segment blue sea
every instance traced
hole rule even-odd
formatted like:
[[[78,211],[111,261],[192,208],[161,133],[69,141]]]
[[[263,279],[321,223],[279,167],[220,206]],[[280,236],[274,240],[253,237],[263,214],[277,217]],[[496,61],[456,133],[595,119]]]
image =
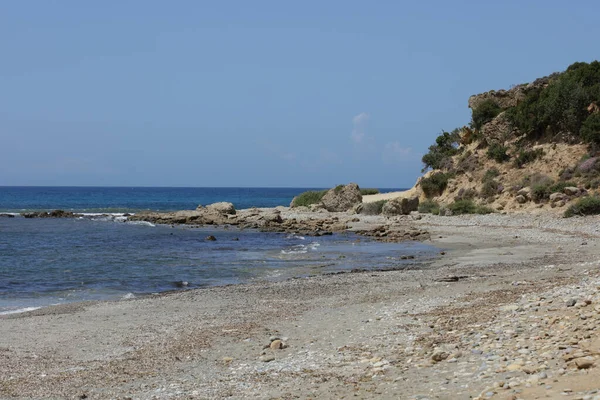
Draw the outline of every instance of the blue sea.
[[[231,201],[238,208],[288,205],[293,197],[308,189],[304,188],[137,188],[0,187],[0,213],[17,213],[26,211],[60,209],[91,214],[108,213],[113,215],[70,219],[33,219],[0,217],[0,315],[74,301],[127,299],[165,291],[269,280],[276,280],[357,269],[388,268],[402,268],[414,264],[415,260],[400,259],[405,255],[414,255],[418,262],[427,260],[435,254],[435,248],[419,243],[381,243],[349,233],[318,237],[305,237],[293,234],[269,233],[222,227],[195,228],[184,226],[169,227],[142,222],[129,222],[117,213],[157,210],[195,209],[198,204],[207,204],[218,201]],[[205,241],[207,235],[214,235],[218,241]]]

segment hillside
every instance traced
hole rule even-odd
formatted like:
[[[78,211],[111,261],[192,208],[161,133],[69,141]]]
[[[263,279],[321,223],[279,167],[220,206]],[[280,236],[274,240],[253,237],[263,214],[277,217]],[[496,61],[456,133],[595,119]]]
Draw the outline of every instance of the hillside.
[[[600,61],[589,63],[576,63],[561,72],[504,90],[491,91],[469,97],[468,105],[472,112],[472,119],[469,125],[440,134],[423,159],[425,175],[418,180],[414,189],[420,194],[421,204],[436,211],[438,204],[444,214],[448,208],[455,213],[472,212],[508,211],[512,212],[537,210],[561,212],[585,198],[586,210],[572,209],[576,213],[589,213],[600,208],[596,202],[600,184],[600,107]]]

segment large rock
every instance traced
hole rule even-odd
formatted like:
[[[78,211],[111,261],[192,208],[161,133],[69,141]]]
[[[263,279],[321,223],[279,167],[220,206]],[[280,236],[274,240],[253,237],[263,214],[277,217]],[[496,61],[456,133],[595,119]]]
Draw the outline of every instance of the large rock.
[[[359,186],[353,182],[347,185],[341,185],[329,190],[323,197],[321,201],[327,211],[336,212],[344,212],[350,210],[357,204],[362,202],[362,197]]]
[[[382,210],[382,214],[386,216],[405,215],[409,214],[413,211],[417,211],[419,204],[419,198],[416,196],[409,198],[402,198],[390,200],[384,204]]]
[[[229,202],[217,202],[219,203],[214,203],[206,206],[206,210],[216,212],[220,214],[233,215],[237,214],[235,208],[233,204]],[[202,206],[199,206],[199,210],[200,208]]]

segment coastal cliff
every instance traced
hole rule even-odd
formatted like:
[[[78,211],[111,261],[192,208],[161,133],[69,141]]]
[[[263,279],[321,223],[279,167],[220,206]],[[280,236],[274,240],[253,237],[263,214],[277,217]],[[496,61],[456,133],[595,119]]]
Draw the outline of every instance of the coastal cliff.
[[[507,90],[494,90],[471,96],[467,103],[472,112],[472,119],[469,125],[440,134],[423,159],[425,175],[419,178],[413,190],[420,196],[423,208],[449,214],[498,212],[547,211],[565,212],[565,216],[600,212],[600,201],[596,198],[600,184],[600,107],[600,62],[576,63],[568,67],[566,71],[537,79],[530,83],[517,85]]]

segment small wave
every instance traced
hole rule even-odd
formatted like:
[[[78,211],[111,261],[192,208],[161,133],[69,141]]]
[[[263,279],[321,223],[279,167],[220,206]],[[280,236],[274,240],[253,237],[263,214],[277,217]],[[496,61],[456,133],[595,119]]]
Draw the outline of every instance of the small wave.
[[[135,225],[139,225],[146,226],[155,227],[155,224],[145,221],[127,221],[128,224]]]
[[[305,237],[294,234],[291,234],[287,236],[286,239],[290,239],[305,240]]]
[[[133,299],[135,298],[135,295],[132,293],[128,293],[124,295],[121,298],[122,300]]]
[[[6,315],[22,313],[36,310],[42,308],[40,307],[27,307],[19,309],[4,311],[0,311],[0,315]]]

